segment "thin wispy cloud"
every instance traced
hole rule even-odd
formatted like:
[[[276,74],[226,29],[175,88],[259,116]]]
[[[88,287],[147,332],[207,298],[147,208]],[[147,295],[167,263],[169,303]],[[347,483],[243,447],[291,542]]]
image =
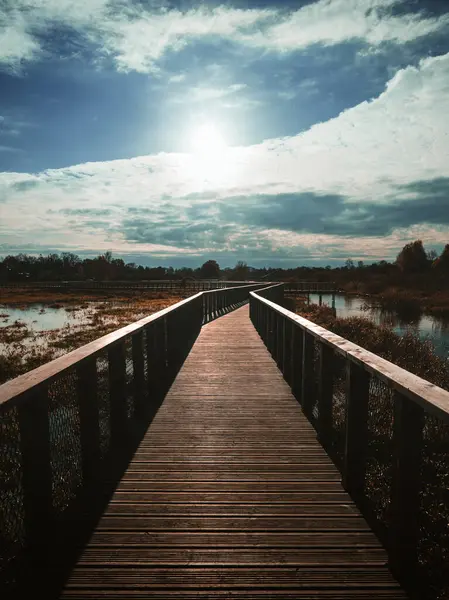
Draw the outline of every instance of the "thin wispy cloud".
[[[403,44],[446,29],[449,24],[449,16],[436,17],[426,16],[424,12],[395,14],[393,10],[398,5],[406,6],[405,0],[321,0],[304,6],[295,11],[286,11],[277,6],[265,9],[238,9],[226,4],[214,7],[201,6],[182,11],[177,9],[167,10],[163,3],[136,3],[131,0],[77,0],[7,0],[0,8],[0,63],[17,72],[26,62],[40,59],[46,50],[45,37],[58,25],[68,28],[86,43],[90,43],[99,57],[112,59],[119,71],[152,72],[159,70],[159,61],[169,52],[179,52],[196,41],[226,40],[244,47],[284,53],[320,44],[330,46],[353,40],[360,40],[373,47],[388,42]]]

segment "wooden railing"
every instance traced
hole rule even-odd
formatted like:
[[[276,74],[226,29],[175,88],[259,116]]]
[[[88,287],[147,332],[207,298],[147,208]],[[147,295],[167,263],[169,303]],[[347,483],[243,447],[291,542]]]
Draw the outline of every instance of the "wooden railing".
[[[0,288],[18,288],[72,290],[139,290],[167,292],[192,293],[216,289],[220,289],[238,287],[244,287],[252,283],[246,281],[204,280],[160,280],[124,281],[29,281],[29,280],[10,282],[0,282]],[[270,285],[270,282],[264,282],[264,285]]]
[[[283,286],[278,285],[250,295],[250,314],[254,324],[306,414],[315,427],[320,441],[340,469],[344,486],[356,501],[367,519],[387,548],[393,570],[402,581],[418,590],[418,598],[444,598],[449,593],[449,393],[378,356],[281,307]]]
[[[324,294],[328,293],[333,294],[338,291],[337,286],[335,282],[303,281],[299,281],[295,282],[286,282],[284,285],[285,293],[320,293]]]
[[[29,549],[45,540],[54,524],[64,519],[86,490],[96,481],[108,466],[119,462],[120,455],[135,447],[135,442],[156,411],[196,338],[202,325],[247,301],[251,290],[260,289],[266,283],[200,293],[159,312],[107,335],[0,386],[0,589],[4,589],[23,553],[23,548]]]

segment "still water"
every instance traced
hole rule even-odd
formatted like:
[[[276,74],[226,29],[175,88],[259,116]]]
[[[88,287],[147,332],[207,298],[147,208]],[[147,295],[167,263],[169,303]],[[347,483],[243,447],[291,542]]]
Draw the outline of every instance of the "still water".
[[[367,299],[354,296],[336,295],[335,300],[336,313],[338,317],[346,317],[361,316],[370,319],[377,324],[382,324],[392,326],[393,330],[401,335],[409,330],[424,339],[430,339],[435,348],[435,352],[440,356],[449,359],[449,320],[442,319],[423,314],[412,317],[405,317],[394,311],[387,311]],[[322,294],[322,303],[331,306],[333,297],[329,294]],[[319,303],[319,294],[310,294],[310,302],[317,304]]]
[[[23,324],[37,332],[58,329],[65,327],[69,325],[80,324],[88,318],[89,309],[83,309],[71,310],[70,306],[68,311],[65,307],[57,308],[51,308],[45,305],[35,304],[24,308],[20,308],[4,305],[0,305],[0,327],[10,326],[17,321]]]

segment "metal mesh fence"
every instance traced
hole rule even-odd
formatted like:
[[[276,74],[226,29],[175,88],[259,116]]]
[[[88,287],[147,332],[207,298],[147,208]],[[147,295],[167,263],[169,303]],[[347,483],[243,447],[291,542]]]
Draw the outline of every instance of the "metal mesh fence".
[[[52,475],[52,487],[53,507],[58,512],[64,510],[75,495],[77,490],[82,483],[82,465],[80,435],[80,418],[77,394],[77,379],[75,370],[73,368],[60,375],[57,379],[50,383],[48,390],[49,400],[49,422],[50,444],[50,455]]]
[[[99,355],[97,359],[97,392],[99,416],[100,442],[100,456],[102,459],[106,457],[110,448],[111,438],[110,407],[109,385],[108,364],[108,359],[107,350],[103,350]]]
[[[368,404],[368,449],[365,488],[365,495],[375,516],[383,525],[388,526],[389,522],[389,511],[391,496],[392,473],[393,463],[393,425],[394,403],[392,388],[374,376],[370,378]]]
[[[311,405],[311,409],[310,413],[312,422],[316,423],[319,417],[318,396],[319,385],[320,371],[320,348],[321,344],[315,337],[313,340],[313,380],[311,386],[312,400]]]
[[[427,414],[424,423],[424,439],[421,469],[421,493],[420,497],[418,558],[420,566],[425,578],[427,591],[426,598],[432,598],[445,599],[449,597],[449,424],[443,422],[437,418]]]
[[[147,337],[150,333],[147,327],[144,331],[142,344],[143,360],[144,380],[144,384],[143,397],[146,403],[150,402],[149,401],[149,385],[148,354],[148,346]]]
[[[345,414],[346,392],[346,361],[344,357],[334,351],[333,364],[333,383],[332,406],[332,437],[329,449],[333,459],[340,468],[343,463],[346,428]]]
[[[23,545],[25,537],[24,522],[24,497],[22,479],[19,423],[17,408],[0,410],[0,479],[2,483],[0,487],[0,579],[9,562]]]
[[[132,419],[134,415],[135,407],[134,396],[133,379],[134,371],[133,367],[132,344],[132,340],[130,335],[129,337],[125,339],[125,355],[126,377],[126,393],[127,415],[128,419]]]

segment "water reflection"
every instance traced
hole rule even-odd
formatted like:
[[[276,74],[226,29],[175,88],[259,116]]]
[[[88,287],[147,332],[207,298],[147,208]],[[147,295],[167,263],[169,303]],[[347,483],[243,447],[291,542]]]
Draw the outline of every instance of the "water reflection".
[[[403,307],[399,310],[387,310],[366,299],[354,296],[336,295],[334,300],[337,317],[349,317],[360,316],[368,318],[377,324],[391,326],[396,333],[402,335],[408,332],[413,332],[423,339],[428,339],[434,344],[436,354],[449,359],[449,320],[438,318],[423,314],[419,308],[413,307]],[[332,294],[322,294],[322,303],[332,306]],[[319,304],[319,294],[311,294],[309,300],[313,303]]]
[[[36,304],[22,308],[0,305],[0,327],[4,327],[12,325],[16,320],[35,331],[44,331],[58,329],[65,327],[68,325],[81,324],[88,320],[90,311],[93,303],[90,303],[89,308],[84,309],[69,307],[49,307],[48,305]]]

